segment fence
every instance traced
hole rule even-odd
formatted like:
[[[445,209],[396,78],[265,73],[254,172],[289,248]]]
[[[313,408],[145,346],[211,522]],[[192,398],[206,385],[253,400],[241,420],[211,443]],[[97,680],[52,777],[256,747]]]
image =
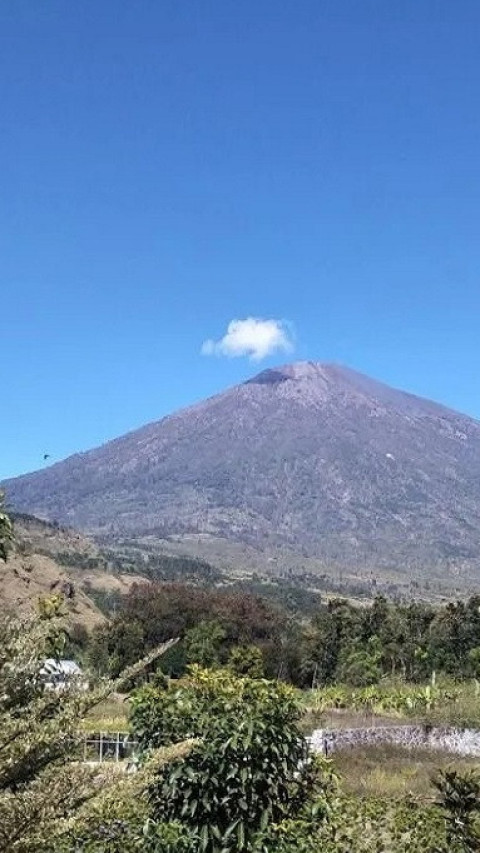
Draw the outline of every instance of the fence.
[[[472,729],[459,729],[447,727],[439,727],[411,725],[400,725],[398,726],[383,726],[339,730],[316,729],[309,738],[310,746],[314,752],[328,754],[332,752],[351,748],[389,744],[412,748],[438,749],[460,755],[480,757],[480,731]]]
[[[138,747],[138,741],[132,739],[128,733],[122,732],[100,732],[96,733],[86,733],[83,738],[83,743],[81,744],[82,756],[82,760],[86,762],[115,762],[133,760],[136,754]]]

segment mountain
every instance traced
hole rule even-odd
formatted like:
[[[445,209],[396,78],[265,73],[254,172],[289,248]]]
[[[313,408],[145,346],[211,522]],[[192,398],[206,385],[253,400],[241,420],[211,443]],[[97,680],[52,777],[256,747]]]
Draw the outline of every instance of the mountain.
[[[480,422],[435,403],[397,390],[339,365],[302,362],[264,371],[241,385],[123,436],[89,452],[78,454],[50,467],[3,483],[9,501],[15,508],[77,527],[109,542],[119,538],[160,543],[233,565],[237,559],[256,568],[334,571],[360,576],[380,571],[410,578],[476,579],[480,577]]]

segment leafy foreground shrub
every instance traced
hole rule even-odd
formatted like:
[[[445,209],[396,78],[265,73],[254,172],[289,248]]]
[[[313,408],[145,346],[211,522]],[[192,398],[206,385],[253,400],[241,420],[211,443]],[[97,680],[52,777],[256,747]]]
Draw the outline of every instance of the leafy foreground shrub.
[[[468,853],[480,850],[480,776],[474,772],[462,775],[453,770],[441,772],[434,782],[435,787],[439,793],[439,804],[446,814],[446,835],[450,850],[457,845],[459,849]]]
[[[445,824],[438,810],[413,803],[396,804],[389,800],[360,800],[341,797],[331,807],[328,819],[314,826],[310,820],[286,821],[272,828],[264,838],[262,850],[278,853],[356,853],[448,853],[461,853],[463,847],[446,847]]]
[[[269,828],[262,838],[258,849],[270,853],[355,853],[473,853],[480,850],[480,776],[476,773],[460,774],[455,771],[441,772],[434,783],[439,795],[437,802],[428,804],[408,799],[398,802],[385,798],[373,798],[363,799],[348,797],[332,792],[329,797],[326,819],[316,823],[311,817],[285,821]]]
[[[52,853],[58,853],[139,853],[193,853],[194,838],[181,824],[160,825],[153,821],[145,793],[146,789],[160,768],[169,761],[179,759],[190,751],[190,744],[185,743],[157,751],[138,773],[126,774],[115,765],[106,766],[103,771],[103,779],[98,780],[106,789],[83,806],[63,827],[63,831],[55,838]]]
[[[177,822],[187,828],[197,840],[196,850],[206,853],[241,853],[258,849],[257,837],[271,825],[296,816],[307,809],[321,811],[325,808],[322,796],[326,781],[321,782],[318,762],[310,758],[306,742],[298,727],[300,710],[293,690],[286,685],[250,678],[238,678],[225,670],[208,671],[192,667],[187,678],[157,686],[146,686],[137,691],[132,700],[132,727],[145,751],[196,737],[197,742],[185,759],[171,762],[160,770],[149,792],[154,816],[159,823]]]

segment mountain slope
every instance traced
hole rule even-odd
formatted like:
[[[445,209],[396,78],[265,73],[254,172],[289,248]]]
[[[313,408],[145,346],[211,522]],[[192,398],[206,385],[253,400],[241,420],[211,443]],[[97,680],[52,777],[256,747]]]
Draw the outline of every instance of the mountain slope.
[[[267,558],[281,550],[286,566],[289,555],[316,561],[318,565],[363,572],[380,568],[409,572],[478,575],[480,556],[480,423],[432,402],[398,391],[341,366],[304,362],[264,371],[248,382],[83,454],[78,454],[47,469],[4,483],[9,501],[15,507],[106,537],[176,536],[188,544],[210,540],[254,549]]]
[[[96,593],[126,593],[135,581],[145,582],[143,578],[133,575],[113,574],[104,556],[93,542],[72,530],[59,527],[30,516],[22,515],[14,517],[15,542],[6,562],[0,565],[0,612],[31,613],[38,605],[39,600],[54,595],[62,595],[67,621],[71,624],[80,624],[90,629],[106,619],[93,600]]]

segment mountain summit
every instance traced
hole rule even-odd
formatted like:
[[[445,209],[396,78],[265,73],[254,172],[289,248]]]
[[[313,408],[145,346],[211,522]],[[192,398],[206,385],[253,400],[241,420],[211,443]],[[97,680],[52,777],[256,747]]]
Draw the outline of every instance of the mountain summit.
[[[193,550],[195,543],[210,542],[250,549],[272,561],[272,554],[283,553],[283,566],[295,557],[320,567],[334,567],[360,573],[381,568],[413,573],[478,576],[480,569],[480,423],[435,403],[392,388],[340,365],[301,362],[265,370],[246,382],[85,453],[78,454],[48,468],[4,483],[9,501],[16,509],[67,523],[105,538],[173,537]]]

